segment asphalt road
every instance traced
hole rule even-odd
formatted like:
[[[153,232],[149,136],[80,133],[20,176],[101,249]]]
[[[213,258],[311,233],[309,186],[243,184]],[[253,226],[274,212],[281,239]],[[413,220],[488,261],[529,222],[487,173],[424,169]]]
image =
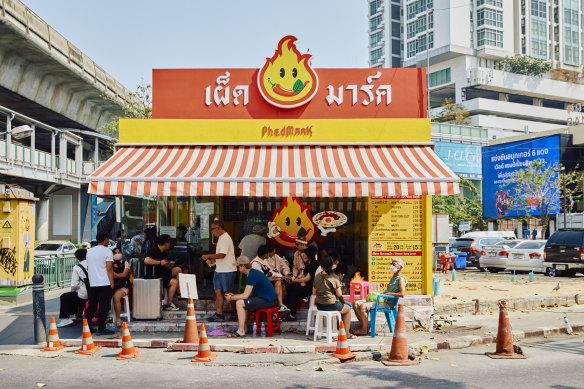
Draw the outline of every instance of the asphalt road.
[[[484,351],[493,351],[494,345],[484,345],[462,350],[444,351],[428,355],[439,360],[423,359],[421,366],[401,367],[386,367],[375,361],[359,362],[334,365],[322,365],[326,371],[314,371],[323,355],[307,354],[303,355],[259,354],[252,355],[225,353],[220,353],[212,367],[191,363],[192,353],[171,353],[156,349],[146,349],[141,356],[128,362],[115,360],[115,349],[103,349],[92,357],[78,356],[70,350],[55,358],[42,357],[29,349],[30,355],[3,355],[0,359],[0,386],[7,388],[36,388],[38,383],[46,384],[46,388],[66,388],[85,387],[90,388],[121,387],[132,388],[145,387],[183,388],[196,386],[208,388],[222,387],[253,388],[260,386],[272,388],[299,388],[308,387],[339,388],[343,387],[398,388],[553,388],[559,389],[582,388],[584,349],[583,336],[566,336],[550,340],[520,344],[529,358],[524,360],[492,360],[484,355]]]

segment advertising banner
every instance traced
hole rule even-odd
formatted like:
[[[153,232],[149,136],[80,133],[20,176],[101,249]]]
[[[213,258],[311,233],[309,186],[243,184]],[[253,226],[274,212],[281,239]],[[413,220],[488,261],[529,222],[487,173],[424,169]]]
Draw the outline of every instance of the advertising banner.
[[[433,143],[436,145],[436,153],[454,173],[458,174],[468,179],[482,179],[482,170],[481,166],[482,162],[481,151],[482,146],[468,144],[445,142],[437,141]]]
[[[542,159],[546,162],[546,168],[560,161],[559,136],[548,137],[498,145],[483,148],[482,160],[483,178],[483,217],[504,217],[525,216],[526,212],[513,206],[513,191],[514,185],[508,184],[509,178],[513,176],[515,171],[525,168],[530,161]],[[559,191],[551,202],[548,214],[553,215],[559,213],[560,209]],[[537,214],[536,206],[534,204],[528,214],[532,215]]]
[[[402,273],[408,281],[406,288],[407,293],[421,293],[423,284],[422,263],[422,231],[423,219],[421,198],[417,197],[408,198],[372,197],[369,200],[369,215],[368,219],[369,233],[369,281],[373,284],[377,284],[379,290],[384,290],[392,276],[390,269],[393,258],[400,257],[404,260],[405,266]]]

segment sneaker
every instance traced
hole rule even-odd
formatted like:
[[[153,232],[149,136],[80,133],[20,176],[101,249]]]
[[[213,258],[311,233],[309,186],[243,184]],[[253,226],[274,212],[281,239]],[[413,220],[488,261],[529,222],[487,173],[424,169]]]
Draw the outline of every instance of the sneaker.
[[[64,327],[70,325],[74,323],[74,322],[71,318],[67,318],[65,319],[61,319],[59,323],[57,325],[58,328]]]
[[[237,322],[238,320],[238,316],[236,312],[232,312],[229,317],[229,321],[233,321]]]
[[[180,309],[173,303],[172,303],[168,305],[164,308],[164,310],[169,311],[177,311]]]
[[[290,309],[286,306],[283,304],[278,307],[278,311],[282,313],[286,313],[290,312]]]
[[[115,333],[116,332],[107,328],[102,328],[104,329],[98,329],[95,333],[96,336],[103,336],[114,335]]]
[[[206,319],[208,320],[206,321],[211,322],[224,322],[225,320],[224,315],[216,313],[215,313]]]

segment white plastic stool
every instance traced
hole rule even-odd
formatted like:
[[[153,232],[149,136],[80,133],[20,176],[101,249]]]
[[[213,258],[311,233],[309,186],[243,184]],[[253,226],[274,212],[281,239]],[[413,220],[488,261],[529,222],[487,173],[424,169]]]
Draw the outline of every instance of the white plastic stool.
[[[122,305],[120,315],[120,320],[122,317],[126,317],[127,321],[127,325],[131,323],[131,317],[130,310],[129,299],[128,295],[125,295],[122,299]],[[111,309],[112,315],[112,320],[115,325],[116,321],[114,303],[112,297]]]
[[[315,303],[315,298],[316,298],[315,294],[310,296],[309,304],[309,308],[307,316],[306,329],[306,335],[310,335],[310,332],[315,330],[316,324],[316,320],[315,322],[315,326],[311,325],[313,318],[316,314],[317,310]]]
[[[339,311],[323,311],[317,310],[316,313],[314,333],[314,341],[317,341],[318,337],[327,337],[327,343],[332,343],[332,337],[338,337],[338,331],[333,331],[333,318],[337,317],[339,323],[342,319],[341,315]],[[326,331],[322,331],[320,328],[324,320],[326,327]]]

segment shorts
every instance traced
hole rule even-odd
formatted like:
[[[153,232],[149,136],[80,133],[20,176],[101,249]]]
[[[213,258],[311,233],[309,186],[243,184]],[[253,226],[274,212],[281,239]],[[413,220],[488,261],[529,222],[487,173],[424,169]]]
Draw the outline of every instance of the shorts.
[[[170,282],[171,281],[173,277],[171,276],[164,276],[163,278],[162,276],[163,284],[163,288],[168,290]]]
[[[222,290],[223,292],[227,292],[234,291],[235,280],[237,272],[226,272],[224,273],[214,272],[213,283],[214,290]]]
[[[254,311],[260,309],[268,309],[276,306],[276,300],[270,302],[266,300],[259,297],[250,297],[250,298],[243,300],[245,305],[245,309],[248,311]]]
[[[375,307],[376,303],[377,302],[368,302],[365,300],[358,300],[354,302],[354,304],[356,307],[360,306],[365,307],[366,310],[369,311]]]
[[[317,309],[321,311],[336,311],[340,312],[344,307],[344,304],[339,301],[335,302],[337,303],[331,304],[316,304]]]

